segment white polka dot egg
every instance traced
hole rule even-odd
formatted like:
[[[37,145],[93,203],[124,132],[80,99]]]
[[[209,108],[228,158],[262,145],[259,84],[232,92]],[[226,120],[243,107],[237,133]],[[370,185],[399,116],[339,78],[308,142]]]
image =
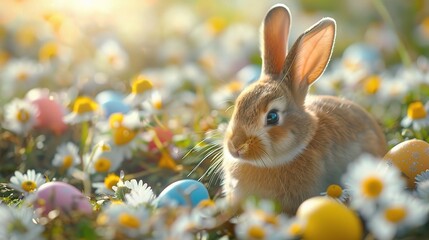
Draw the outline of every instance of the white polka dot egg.
[[[391,149],[383,158],[389,163],[387,164],[396,166],[402,173],[403,177],[406,179],[408,188],[415,189],[415,177],[419,174],[428,169],[429,169],[429,143],[421,140],[415,139],[411,139],[398,144]]]

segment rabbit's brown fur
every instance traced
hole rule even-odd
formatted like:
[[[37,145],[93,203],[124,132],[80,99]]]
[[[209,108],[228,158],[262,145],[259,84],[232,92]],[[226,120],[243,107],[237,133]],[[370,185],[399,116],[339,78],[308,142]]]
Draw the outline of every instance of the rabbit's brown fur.
[[[278,47],[286,44],[289,30],[290,16],[287,7],[283,5],[276,5],[268,13],[263,23],[262,36],[262,45],[263,71],[259,80],[245,89],[237,99],[235,108],[224,139],[224,159],[222,164],[224,176],[224,191],[228,199],[233,203],[238,203],[247,197],[253,195],[278,201],[286,213],[294,214],[299,205],[306,199],[321,194],[329,184],[338,184],[341,176],[348,164],[364,152],[379,156],[384,155],[387,149],[384,135],[377,123],[364,109],[347,100],[329,96],[307,96],[308,87],[322,74],[330,58],[335,36],[335,21],[325,18],[302,35],[287,54],[287,46],[276,51]],[[278,113],[279,121],[275,124],[267,124],[267,114],[272,111]]]

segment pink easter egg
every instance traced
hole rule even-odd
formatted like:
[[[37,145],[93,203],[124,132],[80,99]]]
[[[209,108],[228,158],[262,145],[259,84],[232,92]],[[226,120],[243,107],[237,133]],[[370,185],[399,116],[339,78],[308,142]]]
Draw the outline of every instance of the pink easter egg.
[[[42,215],[46,215],[51,211],[56,209],[64,212],[77,211],[88,214],[92,213],[92,207],[88,198],[81,193],[78,189],[71,185],[63,182],[49,182],[40,186],[36,194],[35,208],[41,209]]]
[[[156,135],[162,144],[164,145],[172,140],[173,136],[173,132],[168,129],[159,127],[155,127],[153,131],[157,134]],[[154,140],[152,140],[148,143],[148,147],[150,151],[154,151],[154,150],[158,149],[158,148],[155,143]]]
[[[49,130],[53,132],[58,135],[63,133],[67,129],[67,125],[63,122],[64,111],[63,107],[56,101],[52,99],[46,97],[42,97],[31,101],[36,107],[38,111],[36,118],[37,122],[36,123],[36,128]]]

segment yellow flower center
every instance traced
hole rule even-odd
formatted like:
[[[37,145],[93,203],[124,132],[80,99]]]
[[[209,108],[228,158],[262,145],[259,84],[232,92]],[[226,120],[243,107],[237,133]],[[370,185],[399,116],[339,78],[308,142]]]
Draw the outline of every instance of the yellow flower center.
[[[94,169],[98,172],[106,172],[110,169],[111,165],[111,162],[106,158],[99,158],[94,164]]]
[[[95,102],[91,99],[87,97],[80,97],[76,99],[76,100],[73,107],[73,112],[78,114],[82,114],[92,112],[94,112],[98,107],[97,103]]]
[[[28,47],[32,45],[36,40],[36,33],[34,29],[31,27],[27,26],[18,30],[15,37],[17,41],[21,46]]]
[[[414,102],[410,104],[407,111],[407,116],[411,119],[415,120],[416,119],[421,119],[426,117],[427,113],[422,103],[423,102]]]
[[[65,19],[65,17],[59,13],[55,12],[50,12],[52,13],[46,13],[44,16],[44,18],[50,25],[55,32],[59,32],[63,23]]]
[[[383,183],[378,177],[373,176],[366,178],[362,183],[362,193],[367,197],[371,198],[375,198],[379,196],[383,189]]]
[[[384,215],[387,220],[394,223],[397,223],[401,221],[406,217],[407,213],[406,209],[403,207],[390,207],[385,210]]]
[[[109,152],[111,150],[111,146],[110,148],[109,144],[103,143],[102,145],[101,143],[101,148],[102,152]]]
[[[123,145],[127,144],[135,138],[136,134],[136,132],[127,128],[123,126],[118,126],[117,128],[113,130],[113,139],[115,144],[118,145]]]
[[[206,200],[203,200],[197,205],[201,208],[210,208],[215,206],[215,202],[213,200],[209,199],[204,199]]]
[[[114,55],[109,55],[107,59],[109,64],[113,66],[118,62],[118,56]]]
[[[210,27],[214,34],[218,34],[219,33],[226,27],[226,23],[225,19],[218,17],[214,17],[210,19],[209,20],[208,22]]]
[[[127,213],[121,213],[119,217],[119,223],[124,226],[131,228],[138,228],[140,225],[141,224],[139,219],[132,215]]]
[[[67,169],[70,168],[73,162],[73,157],[70,155],[68,155],[64,157],[63,160],[62,167],[63,169]]]
[[[265,230],[260,226],[252,226],[248,229],[247,234],[248,236],[253,239],[264,239],[265,237]]]
[[[24,109],[21,109],[17,112],[16,117],[16,118],[19,122],[24,123],[25,123],[29,120],[30,116],[29,112]]]
[[[302,235],[303,231],[302,225],[298,223],[293,223],[289,226],[288,231],[288,233],[292,236],[297,236]]]
[[[0,50],[0,67],[4,65],[10,58],[10,54],[8,52]]]
[[[21,186],[24,191],[29,192],[33,192],[37,187],[36,183],[33,181],[28,180],[23,182],[22,182]]]
[[[132,83],[131,88],[132,86],[132,93],[136,94],[140,94],[152,89],[153,87],[153,86],[152,82],[140,75],[135,78],[135,79]]]
[[[162,100],[160,99],[156,99],[158,100],[154,100],[153,103],[153,107],[157,110],[163,109],[162,108]]]
[[[39,60],[42,62],[48,61],[54,58],[58,55],[58,47],[56,43],[52,42],[48,42],[41,47],[39,51]]]
[[[428,17],[424,18],[424,19],[421,24],[423,31],[424,35],[427,37],[429,37],[429,17]]]
[[[381,83],[381,78],[378,76],[374,75],[367,78],[364,84],[364,89],[366,93],[370,94],[374,94],[379,90]]]
[[[118,175],[111,173],[113,174],[110,174],[105,178],[104,183],[107,189],[111,190],[114,185],[115,187],[120,180],[120,177]]]
[[[232,92],[237,92],[241,91],[241,90],[243,86],[243,84],[241,82],[237,81],[233,81],[229,83],[227,87],[228,87],[228,89]]]
[[[28,72],[24,71],[20,71],[16,76],[16,79],[20,81],[21,82],[23,82],[27,80],[29,76]]]
[[[266,223],[274,225],[277,225],[278,223],[278,217],[276,215],[270,214],[267,213],[261,210],[257,210],[256,213],[256,215]]]
[[[327,196],[334,198],[338,198],[341,197],[343,191],[341,187],[339,185],[333,184],[331,185],[327,188],[326,194],[327,192]]]
[[[99,225],[104,225],[108,223],[109,219],[109,218],[106,214],[102,213],[100,214],[99,214],[96,220],[96,223]]]
[[[122,123],[124,117],[122,113],[113,113],[109,118],[109,125],[111,129],[113,129],[119,127]]]

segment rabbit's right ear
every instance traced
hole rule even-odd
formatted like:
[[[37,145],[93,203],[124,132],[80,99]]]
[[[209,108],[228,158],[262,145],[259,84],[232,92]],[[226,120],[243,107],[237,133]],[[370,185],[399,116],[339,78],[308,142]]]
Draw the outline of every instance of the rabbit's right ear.
[[[261,27],[261,42],[262,66],[262,73],[268,75],[279,75],[282,71],[287,53],[288,45],[289,32],[291,23],[291,19],[290,12],[287,6],[280,4],[276,4],[270,9],[266,15]]]

